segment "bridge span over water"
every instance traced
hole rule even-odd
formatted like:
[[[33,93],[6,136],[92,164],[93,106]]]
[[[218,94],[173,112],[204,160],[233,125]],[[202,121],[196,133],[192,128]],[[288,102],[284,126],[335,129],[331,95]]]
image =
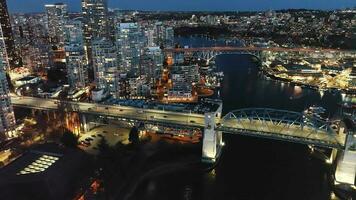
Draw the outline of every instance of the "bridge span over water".
[[[171,124],[184,127],[197,128],[208,130],[213,130],[213,132],[220,132],[281,140],[298,143],[316,145],[331,148],[343,149],[345,144],[345,134],[337,134],[334,130],[330,128],[329,123],[313,117],[305,115],[301,113],[289,111],[264,108],[252,108],[236,110],[229,113],[222,118],[217,117],[218,113],[213,114],[209,113],[205,114],[198,114],[139,108],[134,107],[111,105],[69,101],[64,101],[60,102],[54,99],[47,99],[32,97],[17,97],[13,96],[11,99],[14,107],[22,107],[40,110],[54,110],[63,109],[69,112],[77,112],[82,115],[92,115],[108,117],[120,119],[130,119],[144,122],[162,124]]]
[[[147,123],[163,125],[175,125],[184,128],[199,128],[204,130],[202,150],[202,160],[206,162],[214,162],[219,156],[223,145],[222,138],[222,133],[242,135],[284,141],[330,148],[334,151],[341,150],[341,155],[338,161],[335,177],[343,183],[355,185],[356,165],[356,137],[355,133],[345,134],[331,128],[329,123],[315,117],[301,113],[283,110],[264,108],[250,108],[235,110],[220,118],[220,112],[199,114],[166,111],[162,110],[145,109],[132,107],[100,104],[68,101],[60,101],[53,99],[47,99],[31,97],[22,97],[12,96],[11,99],[13,106],[37,110],[54,111],[77,112],[81,117],[81,127],[86,127],[86,116],[89,115],[114,118],[120,120],[124,120],[128,119]]]

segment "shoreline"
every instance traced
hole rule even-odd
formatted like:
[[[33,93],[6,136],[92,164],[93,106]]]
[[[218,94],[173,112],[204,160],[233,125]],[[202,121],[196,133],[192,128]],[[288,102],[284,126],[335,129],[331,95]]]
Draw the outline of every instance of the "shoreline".
[[[321,88],[315,85],[301,83],[299,82],[292,81],[288,79],[277,77],[275,75],[268,73],[265,69],[261,68],[259,69],[263,72],[263,76],[270,78],[273,80],[275,80],[283,82],[289,84],[293,84],[297,86],[303,87],[307,87],[308,89],[312,89],[316,91],[322,90],[325,91],[331,90],[332,91],[339,91],[346,94],[347,95],[356,95],[356,90],[350,90],[335,88]]]

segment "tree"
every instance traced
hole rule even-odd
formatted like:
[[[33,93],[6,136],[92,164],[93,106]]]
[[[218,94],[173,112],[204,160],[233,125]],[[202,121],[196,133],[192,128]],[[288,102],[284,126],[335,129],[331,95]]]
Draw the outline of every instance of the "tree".
[[[139,141],[139,134],[138,129],[135,125],[130,131],[129,136],[129,141],[133,144],[137,144]]]
[[[76,148],[78,144],[78,137],[74,134],[68,130],[66,130],[63,134],[61,140],[62,143],[66,146],[72,148]]]
[[[104,157],[108,157],[112,156],[109,154],[111,154],[111,150],[108,144],[106,139],[103,137],[102,136],[101,140],[100,140],[98,145],[99,155]]]

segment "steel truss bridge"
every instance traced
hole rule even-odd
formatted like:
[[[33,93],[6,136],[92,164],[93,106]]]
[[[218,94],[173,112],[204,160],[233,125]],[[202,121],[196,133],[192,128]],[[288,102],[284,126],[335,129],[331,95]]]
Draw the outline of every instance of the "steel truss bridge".
[[[222,118],[217,118],[215,114],[208,113],[204,115],[178,112],[137,108],[132,107],[79,102],[65,101],[65,111],[78,113],[84,115],[102,116],[111,119],[129,119],[154,124],[175,126],[179,126],[189,128],[212,129],[214,133],[219,131],[226,133],[237,134],[285,141],[334,148],[343,149],[345,145],[345,134],[337,134],[334,130],[330,128],[329,123],[313,117],[305,115],[301,113],[289,111],[264,108],[255,108],[241,109],[230,112]],[[56,110],[61,109],[58,104],[59,100],[30,97],[12,97],[12,102],[15,107],[22,107],[39,110]],[[212,115],[212,119],[207,119],[207,115]]]
[[[334,54],[347,53],[356,53],[356,51],[350,51],[335,49],[325,49],[303,48],[291,48],[273,47],[269,48],[257,47],[236,47],[226,46],[224,47],[209,47],[187,48],[171,48],[163,50],[165,54],[173,57],[177,55],[182,55],[194,57],[202,59],[209,61],[218,55],[223,54],[248,54],[253,55],[261,59],[263,52],[272,52],[307,53],[330,53]]]
[[[216,130],[228,133],[259,137],[279,140],[305,144],[309,144],[331,148],[344,149],[346,134],[337,134],[336,131],[331,128],[329,123],[318,118],[297,112],[282,110],[263,108],[249,108],[247,109],[242,109],[231,111],[221,119],[220,124],[217,124]]]

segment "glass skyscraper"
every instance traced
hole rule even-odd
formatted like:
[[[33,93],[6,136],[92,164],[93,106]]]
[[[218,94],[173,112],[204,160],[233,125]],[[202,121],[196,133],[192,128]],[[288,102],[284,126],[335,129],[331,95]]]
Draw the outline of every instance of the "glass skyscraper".
[[[65,26],[68,19],[68,13],[67,4],[58,3],[56,4],[49,4],[45,5],[46,10],[47,14],[48,26],[48,32],[50,40],[51,43],[57,45],[61,47],[63,47],[65,38]]]
[[[107,12],[108,14],[107,1],[105,0],[82,0],[82,12],[83,20],[84,36],[84,40],[86,48],[87,56],[90,63],[91,65],[92,63],[92,42],[94,39],[101,38],[108,38],[108,23]]]
[[[5,39],[3,36],[2,29],[0,26],[0,140],[5,139],[7,135],[5,135],[8,131],[12,130],[12,129],[15,124],[15,119],[11,102],[9,94],[9,90],[5,69],[7,68],[8,64],[7,59],[8,61],[5,45]]]
[[[5,44],[8,57],[9,65],[11,67],[15,66],[19,64],[19,59],[17,55],[15,50],[15,46],[10,19],[7,7],[6,0],[0,0],[0,22],[2,30],[3,37]]]

